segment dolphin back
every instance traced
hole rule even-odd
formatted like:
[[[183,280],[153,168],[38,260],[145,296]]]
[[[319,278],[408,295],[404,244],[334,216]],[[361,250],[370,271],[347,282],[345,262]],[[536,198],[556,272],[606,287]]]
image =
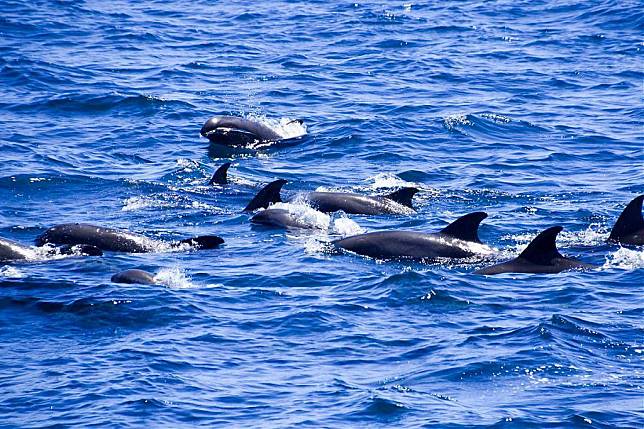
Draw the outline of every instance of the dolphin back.
[[[281,136],[269,127],[258,121],[234,116],[216,116],[206,121],[200,132],[202,136],[210,138],[220,132],[227,130],[236,130],[245,132],[254,135],[258,140],[267,141],[273,141],[282,140]]]
[[[564,229],[560,226],[554,226],[543,231],[534,238],[523,252],[515,259],[478,270],[475,274],[491,275],[505,273],[557,273],[568,270],[586,268],[594,268],[594,266],[582,263],[573,259],[562,256],[559,252],[556,246],[556,236]]]
[[[156,283],[153,274],[139,269],[130,269],[114,274],[111,278],[112,283],[134,284],[152,284]]]

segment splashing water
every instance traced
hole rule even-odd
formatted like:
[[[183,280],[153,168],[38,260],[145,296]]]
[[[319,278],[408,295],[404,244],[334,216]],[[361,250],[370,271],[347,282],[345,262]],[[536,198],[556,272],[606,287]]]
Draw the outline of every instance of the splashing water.
[[[161,269],[154,277],[155,282],[162,285],[166,286],[172,289],[186,289],[193,288],[196,286],[191,282],[191,278],[187,275],[183,269],[176,267],[170,268]]]

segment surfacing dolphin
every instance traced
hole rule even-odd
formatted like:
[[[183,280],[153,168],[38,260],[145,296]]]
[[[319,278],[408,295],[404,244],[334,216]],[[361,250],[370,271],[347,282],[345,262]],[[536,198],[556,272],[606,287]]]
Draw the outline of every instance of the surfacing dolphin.
[[[414,187],[404,187],[392,193],[382,196],[370,196],[353,193],[335,192],[311,192],[304,195],[305,200],[315,209],[326,213],[342,211],[348,214],[363,214],[368,215],[391,214],[410,214],[415,213],[412,203],[412,198],[419,190]],[[261,208],[267,208],[272,203],[283,202],[280,194],[282,186],[288,181],[280,179],[265,185],[243,211],[251,211]]]
[[[366,233],[338,240],[332,243],[337,247],[361,255],[379,259],[405,259],[420,260],[429,262],[442,258],[467,258],[489,254],[493,250],[482,244],[478,236],[478,228],[481,221],[488,216],[483,212],[475,212],[463,216],[453,222],[437,233],[423,233],[412,231],[387,231]]]
[[[533,239],[525,250],[515,259],[488,267],[475,271],[475,274],[491,275],[505,273],[558,273],[564,271],[596,268],[595,266],[577,261],[573,259],[562,256],[559,252],[556,246],[556,238],[558,234],[563,228],[560,226],[555,226],[545,230],[539,234]]]
[[[0,262],[23,261],[37,259],[35,251],[31,248],[10,240],[0,237]],[[50,249],[47,253],[51,255],[57,254],[68,255],[80,254],[90,256],[102,256],[102,250],[90,245],[85,245],[71,246],[67,245],[56,249]]]
[[[190,245],[198,249],[211,249],[217,247],[225,241],[217,236],[199,236],[173,242],[163,242],[151,239],[141,235],[121,230],[80,223],[70,223],[58,225],[48,229],[36,239],[36,245],[42,246],[46,243],[70,245],[90,245],[106,251],[137,253],[153,252],[164,248],[177,248],[184,244]]]
[[[0,237],[0,262],[23,260],[25,260],[33,258],[34,251],[28,247],[16,242]]]
[[[608,240],[622,244],[639,245],[644,245],[644,219],[642,215],[642,206],[644,199],[644,195],[639,195],[630,202],[623,211],[612,229]]]
[[[111,278],[112,283],[134,284],[155,284],[156,282],[153,274],[139,269],[130,269],[114,274]]]
[[[207,120],[202,127],[200,131],[201,135],[207,138],[213,143],[221,144],[231,146],[245,146],[259,142],[276,142],[284,139],[284,137],[266,125],[256,120],[233,116],[216,116]]]

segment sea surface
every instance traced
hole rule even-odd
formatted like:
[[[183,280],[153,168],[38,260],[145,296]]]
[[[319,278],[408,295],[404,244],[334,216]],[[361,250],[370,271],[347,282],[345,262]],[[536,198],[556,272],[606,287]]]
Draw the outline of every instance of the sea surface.
[[[605,243],[610,229],[626,204],[644,191],[644,8],[640,1],[343,2],[339,1],[0,1],[0,236],[28,245],[49,226],[77,221],[125,229],[163,240],[215,233],[226,240],[220,249],[131,254],[106,253],[103,257],[37,257],[28,262],[0,264],[0,427],[215,427],[642,428],[644,424],[644,250]],[[561,253],[599,266],[591,271],[543,275],[476,276],[471,272],[487,264],[386,262],[330,251],[329,241],[359,232],[399,229],[434,232],[465,213],[482,210],[490,214],[480,228],[481,240],[498,250],[498,261],[515,257],[539,231],[557,224],[565,228],[557,240]],[[403,186],[419,186],[414,216],[319,215],[299,203],[300,214],[319,227],[312,231],[288,231],[252,226],[242,209],[262,185],[278,178],[288,179],[285,196],[323,188],[382,195]],[[203,122],[217,113],[257,118],[292,140],[258,150],[239,150],[213,146],[198,134]],[[132,267],[157,273],[157,285],[116,285],[110,275]],[[232,160],[227,187],[206,185],[215,167]]]

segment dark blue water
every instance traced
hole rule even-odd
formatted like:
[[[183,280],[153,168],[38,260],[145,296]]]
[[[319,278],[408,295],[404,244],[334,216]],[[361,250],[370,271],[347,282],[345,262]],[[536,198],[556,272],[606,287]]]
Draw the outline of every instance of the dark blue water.
[[[0,266],[0,425],[8,427],[80,426],[113,427],[386,427],[642,427],[644,419],[644,250],[605,244],[605,237],[628,200],[644,192],[643,61],[644,9],[639,1],[438,2],[428,5],[406,2],[107,2],[93,1],[0,1],[0,236],[28,244],[49,225],[80,221],[127,229],[165,240],[200,234],[220,234],[227,242],[218,250],[53,258]],[[539,230],[559,223],[566,228],[557,241],[563,253],[600,266],[597,270],[549,275],[475,276],[477,266],[383,262],[325,251],[325,243],[346,233],[401,228],[434,232],[464,213],[479,210],[490,213],[481,228],[481,239],[500,250],[499,260],[514,257]],[[324,227],[318,232],[289,232],[252,227],[240,211],[262,184],[277,178],[289,179],[284,191],[291,194],[322,188],[382,194],[406,183],[422,187],[415,216],[313,216]],[[301,117],[308,132],[293,144],[247,153],[211,148],[198,132],[204,121],[215,113],[260,117],[269,124]],[[160,286],[114,285],[109,276],[128,267],[158,272]],[[232,157],[231,185],[222,189],[205,186],[214,168]]]

